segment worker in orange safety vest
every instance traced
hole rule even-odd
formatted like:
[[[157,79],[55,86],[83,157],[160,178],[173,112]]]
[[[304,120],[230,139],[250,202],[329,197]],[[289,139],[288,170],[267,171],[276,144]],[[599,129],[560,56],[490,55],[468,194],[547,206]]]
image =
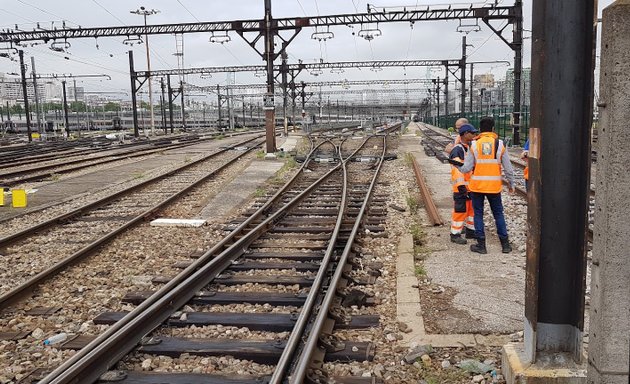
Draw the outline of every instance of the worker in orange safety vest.
[[[454,146],[460,143],[461,141],[461,136],[458,134],[455,138],[454,142],[450,143],[449,143],[445,146],[444,151],[445,152],[450,155],[451,151],[453,150]],[[460,128],[463,124],[467,124],[469,123],[468,119],[462,117],[462,118],[457,119],[454,125],[455,126],[455,130],[459,133]]]
[[[529,146],[529,138],[525,143],[523,147],[523,150],[520,156],[521,160],[525,161],[526,165],[524,169],[523,174],[525,182],[526,190],[528,190],[529,168],[528,164]]]
[[[451,241],[458,244],[466,244],[468,239],[475,238],[475,234],[472,203],[470,198],[468,186],[471,173],[462,174],[456,166],[451,165],[451,180],[454,205],[452,215],[450,238]],[[463,163],[470,144],[477,133],[476,128],[472,125],[466,123],[460,126],[459,131],[460,140],[453,148],[450,154],[449,158]],[[465,228],[465,238],[461,236]]]
[[[513,170],[508,153],[502,140],[499,139],[497,134],[493,132],[495,120],[491,117],[484,117],[480,122],[479,126],[481,133],[470,145],[469,154],[465,159],[463,166],[459,167],[460,172],[465,173],[472,171],[469,187],[474,213],[474,224],[477,243],[470,246],[471,251],[483,254],[487,254],[483,216],[485,199],[487,199],[494,217],[503,253],[510,253],[512,249],[509,240],[503,210],[503,206],[501,198],[502,186],[502,172],[504,173],[510,192],[514,194],[514,179]]]

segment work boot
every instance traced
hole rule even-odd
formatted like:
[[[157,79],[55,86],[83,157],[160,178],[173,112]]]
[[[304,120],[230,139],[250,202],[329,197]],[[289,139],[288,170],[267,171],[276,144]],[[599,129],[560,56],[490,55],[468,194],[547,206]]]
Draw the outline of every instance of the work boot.
[[[461,237],[461,234],[451,234],[450,237],[451,242],[458,244],[467,244],[467,240]]]
[[[466,239],[476,239],[475,230],[473,229],[466,228],[465,231],[465,235]]]
[[[485,238],[477,238],[477,244],[474,244],[470,246],[470,251],[482,254],[487,254],[487,252]]]
[[[509,238],[507,237],[505,238],[500,238],[500,240],[502,247],[502,252],[505,253],[510,253],[512,250],[512,248],[509,242]]]

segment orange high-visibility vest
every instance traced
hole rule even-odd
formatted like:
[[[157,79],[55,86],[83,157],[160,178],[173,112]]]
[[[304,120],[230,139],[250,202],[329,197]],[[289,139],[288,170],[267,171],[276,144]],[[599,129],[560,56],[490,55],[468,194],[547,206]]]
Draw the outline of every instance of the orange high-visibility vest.
[[[451,177],[452,191],[455,193],[459,192],[458,187],[462,185],[468,186],[471,175],[471,171],[465,174],[461,173],[457,167],[451,165]],[[466,149],[461,142],[456,145],[453,149],[456,147],[461,147],[466,153]],[[464,163],[464,159],[456,158],[453,159]]]
[[[527,165],[524,169],[524,179],[527,180],[528,180],[529,167]]]
[[[497,134],[490,132],[483,132],[478,136],[477,140],[473,141],[470,147],[475,160],[475,167],[472,173],[469,183],[469,188],[471,192],[486,193],[499,193],[502,191],[501,162],[501,158],[505,150],[503,142],[499,140]]]

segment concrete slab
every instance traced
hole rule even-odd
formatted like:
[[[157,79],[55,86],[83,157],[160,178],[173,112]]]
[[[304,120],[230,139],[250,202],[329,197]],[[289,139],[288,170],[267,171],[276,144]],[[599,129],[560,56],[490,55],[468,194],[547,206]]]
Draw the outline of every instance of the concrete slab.
[[[286,139],[283,144],[278,147],[281,151],[287,152],[295,150],[297,144],[301,138],[302,137],[297,135],[291,134],[289,134],[289,135]]]
[[[197,219],[182,219],[164,218],[160,218],[154,220],[150,222],[150,226],[156,226],[179,227],[199,227],[203,226],[206,222],[205,220]]]
[[[228,215],[233,210],[238,208],[268,179],[274,175],[283,166],[284,162],[275,160],[253,161],[245,171],[230,183],[203,208],[197,217],[206,220],[216,222],[218,218]]]
[[[508,343],[503,347],[502,354],[502,371],[508,384],[586,384],[586,364],[577,364],[573,362],[572,356],[565,354],[553,353],[548,355],[540,354],[537,357],[537,362],[532,364],[526,356],[523,343]]]

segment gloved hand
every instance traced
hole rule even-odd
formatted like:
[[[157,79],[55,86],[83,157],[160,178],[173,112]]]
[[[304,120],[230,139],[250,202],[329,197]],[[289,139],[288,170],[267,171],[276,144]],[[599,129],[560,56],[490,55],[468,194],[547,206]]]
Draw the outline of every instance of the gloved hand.
[[[467,199],[470,199],[468,192],[468,191],[465,185],[461,185],[459,186],[458,187],[458,191],[461,195]]]

